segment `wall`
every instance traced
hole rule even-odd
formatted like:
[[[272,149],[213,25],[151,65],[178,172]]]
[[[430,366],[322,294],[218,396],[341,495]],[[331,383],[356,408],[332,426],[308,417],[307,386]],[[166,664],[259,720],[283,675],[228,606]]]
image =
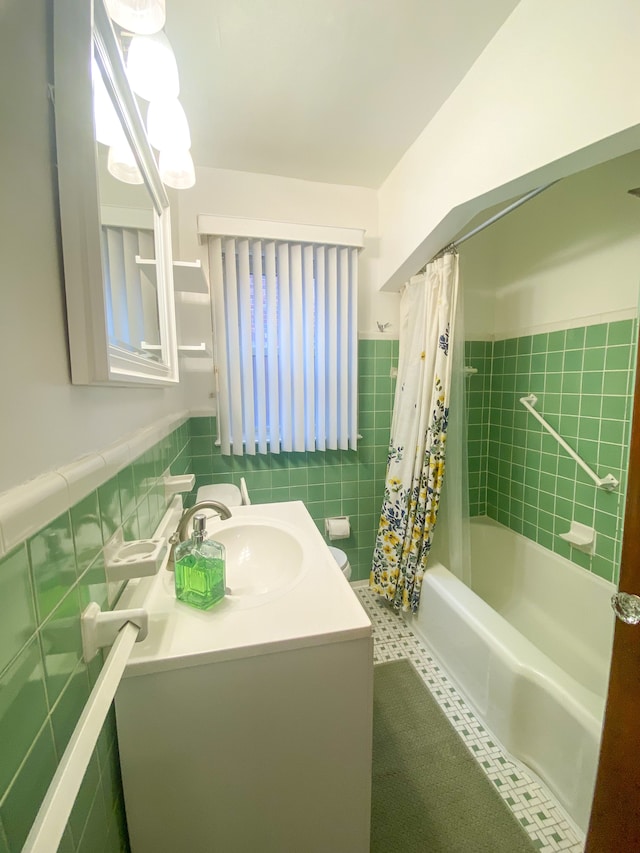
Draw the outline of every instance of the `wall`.
[[[624,495],[632,403],[637,325],[638,271],[640,267],[640,205],[626,191],[638,184],[640,154],[636,152],[566,179],[461,247],[462,281],[469,304],[492,304],[491,319],[483,326],[472,313],[467,313],[467,362],[479,370],[468,382],[470,505],[472,514],[487,514],[609,580],[617,581],[624,514]],[[622,483],[614,493],[601,492],[519,403],[519,398],[531,392],[539,397],[537,408],[601,476],[611,471]],[[557,534],[567,531],[572,519],[596,528],[598,537],[595,556],[589,557],[569,547]]]
[[[333,543],[347,554],[352,567],[352,580],[368,578],[383,495],[395,382],[390,377],[391,367],[397,364],[398,340],[360,340],[359,345],[359,429],[362,436],[357,451],[332,451],[309,453],[287,453],[237,457],[222,456],[215,444],[216,432],[215,417],[196,417],[191,419],[191,471],[196,474],[196,488],[190,499],[193,503],[197,487],[213,482],[233,482],[238,486],[241,477],[245,477],[252,503],[301,499],[324,535],[324,518],[339,515],[349,515],[351,524],[351,537]]]
[[[60,475],[49,477],[46,492],[38,491],[39,479],[30,484],[31,506],[23,507],[26,525],[34,511],[41,513],[43,503],[58,505],[57,513],[0,558],[0,805],[0,851],[19,853],[57,767],[103,664],[102,652],[87,665],[82,658],[80,615],[90,601],[96,601],[104,611],[114,605],[122,584],[107,583],[102,547],[118,530],[126,540],[151,537],[168,505],[163,482],[164,473],[181,474],[189,471],[189,429],[183,416],[180,427],[166,421],[104,451],[111,464],[99,467],[99,457],[63,470],[69,482]],[[111,709],[91,758],[59,850],[65,853],[120,853],[129,849],[121,786],[114,713]],[[3,528],[12,508],[0,501],[0,524]],[[141,446],[148,448],[138,455]]]
[[[380,255],[380,284],[395,289],[446,243],[480,210],[562,176],[640,147],[640,110],[636,99],[629,97],[628,81],[639,78],[640,70],[637,36],[640,26],[640,6],[632,0],[595,0],[587,4],[577,0],[522,0],[454,92],[384,182],[379,191],[381,248]]]
[[[167,414],[181,409],[181,389],[159,390],[74,387],[70,382],[56,176],[53,112],[47,89],[52,79],[52,2],[8,0],[0,5],[0,49],[3,65],[0,86],[2,189],[0,196],[0,234],[3,270],[0,291],[0,382],[4,411],[0,423],[0,491],[17,486],[162,420]],[[77,483],[72,500],[24,540],[11,539],[7,554],[3,514],[0,526],[0,851],[18,853],[101,665],[101,656],[88,667],[81,660],[79,613],[90,598],[109,606],[101,551],[103,539],[122,523],[129,538],[150,533],[164,508],[157,478],[163,465],[176,462],[188,438],[184,429],[114,473],[96,459],[91,478],[101,469],[105,480],[81,490]],[[110,714],[87,772],[60,850],[117,852],[128,849],[120,784],[114,721]],[[62,475],[51,475],[47,481],[66,487]],[[40,516],[44,509],[34,501],[29,513]],[[3,513],[13,498],[0,497]]]
[[[274,176],[198,167],[195,187],[180,194],[178,214],[180,241],[178,257],[188,260],[198,257],[207,265],[206,246],[199,245],[197,238],[197,216],[201,214],[220,215],[317,225],[326,225],[365,229],[365,247],[359,256],[358,329],[367,336],[377,336],[376,320],[392,323],[387,335],[397,335],[399,302],[398,294],[378,293],[379,276],[378,271],[379,234],[376,191],[367,188],[333,185]],[[207,295],[185,294],[180,297],[179,318],[179,338],[181,342],[211,342],[210,302]],[[183,362],[189,408],[199,410],[213,410],[213,390],[212,359],[188,359]]]
[[[53,114],[46,84],[52,79],[52,5],[42,0],[28,3],[10,0],[2,4],[0,34],[3,73],[0,80],[0,110],[4,118],[0,146],[3,191],[0,197],[0,224],[3,283],[0,289],[0,378],[5,416],[0,419],[0,491],[101,447],[182,407],[182,389],[125,389],[80,387],[70,385],[56,179]]]

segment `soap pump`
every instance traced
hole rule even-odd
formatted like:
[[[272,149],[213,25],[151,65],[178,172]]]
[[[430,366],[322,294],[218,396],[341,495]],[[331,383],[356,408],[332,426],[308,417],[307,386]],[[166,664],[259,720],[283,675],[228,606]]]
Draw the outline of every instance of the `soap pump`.
[[[206,515],[199,513],[194,516],[192,537],[175,548],[175,587],[177,599],[201,610],[207,610],[225,596],[225,550],[222,544],[206,538]]]

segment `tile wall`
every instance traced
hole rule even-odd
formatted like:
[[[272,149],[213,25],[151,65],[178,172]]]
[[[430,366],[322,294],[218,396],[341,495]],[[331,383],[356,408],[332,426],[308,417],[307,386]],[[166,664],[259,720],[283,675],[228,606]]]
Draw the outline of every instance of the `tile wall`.
[[[466,362],[479,371],[467,381],[470,507],[472,515],[487,515],[608,580],[617,582],[621,548],[625,488],[632,409],[637,321],[626,320],[492,342],[472,341],[466,343]],[[601,477],[611,472],[622,484],[611,494],[599,489],[519,402],[519,397],[534,393],[539,398],[536,408]],[[557,535],[568,530],[571,519],[597,529],[596,553],[591,557],[571,547]]]
[[[253,456],[223,457],[214,443],[217,432],[215,418],[192,418],[190,422],[192,463],[190,469],[196,476],[196,487],[213,482],[232,482],[238,485],[241,477],[245,477],[252,501],[256,503],[275,501],[302,500],[323,534],[325,517],[348,514],[351,524],[351,537],[333,543],[344,550],[352,566],[352,580],[368,578],[383,495],[395,381],[391,376],[391,368],[397,366],[398,340],[384,340],[360,340],[359,345],[359,430],[362,437],[357,451],[335,451],[304,453],[261,454]],[[195,498],[195,489],[190,498],[192,503]]]
[[[126,539],[149,538],[165,512],[166,502],[161,477],[168,467],[174,475],[189,471],[189,430],[186,422],[175,431],[0,560],[0,853],[19,853],[102,664],[101,654],[88,666],[82,660],[80,614],[90,600],[97,601],[106,610],[118,592],[107,589],[102,554],[103,543],[122,525]],[[113,709],[107,719],[78,796],[59,850],[65,853],[119,853],[128,849]]]

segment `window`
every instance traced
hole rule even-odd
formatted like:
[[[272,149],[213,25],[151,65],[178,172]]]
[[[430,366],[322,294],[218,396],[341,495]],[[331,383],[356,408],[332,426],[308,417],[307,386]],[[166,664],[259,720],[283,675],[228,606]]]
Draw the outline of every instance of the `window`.
[[[222,454],[237,454],[357,448],[357,247],[232,237],[210,237],[209,252],[217,370],[219,428]]]

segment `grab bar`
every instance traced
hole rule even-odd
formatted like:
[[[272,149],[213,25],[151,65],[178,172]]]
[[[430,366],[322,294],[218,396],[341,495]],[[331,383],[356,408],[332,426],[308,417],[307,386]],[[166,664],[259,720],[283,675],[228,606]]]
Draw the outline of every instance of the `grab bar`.
[[[57,851],[90,759],[134,645],[139,637],[140,627],[129,620],[119,631],[56,771],[23,847],[21,853],[50,853]]]
[[[596,473],[588,466],[576,452],[547,422],[534,408],[538,400],[535,394],[530,394],[525,397],[520,398],[520,402],[542,425],[558,442],[576,462],[589,476],[596,484],[596,486],[608,491],[612,491],[619,485],[619,481],[610,473],[603,478],[598,477]]]

